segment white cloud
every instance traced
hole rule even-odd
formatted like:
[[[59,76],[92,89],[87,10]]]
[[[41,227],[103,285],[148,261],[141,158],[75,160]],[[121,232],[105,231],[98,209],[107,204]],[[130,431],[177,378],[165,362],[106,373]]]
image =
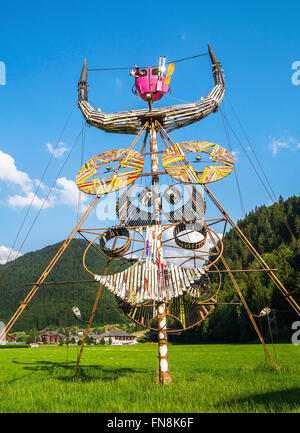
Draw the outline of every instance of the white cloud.
[[[62,177],[57,179],[56,183],[57,187],[54,188],[48,198],[44,203],[45,198],[40,198],[34,195],[34,192],[31,191],[24,195],[23,196],[18,194],[8,197],[7,201],[10,206],[14,208],[22,208],[31,205],[36,208],[40,208],[43,204],[43,210],[55,206],[53,205],[62,204],[73,207],[77,210],[78,206],[79,194],[82,196],[80,197],[81,203],[81,212],[85,211],[87,207],[86,203],[88,200],[88,196],[80,192],[74,181],[66,178],[67,177]],[[42,189],[44,189],[46,185],[42,185]]]
[[[117,77],[115,79],[116,84],[118,87],[122,87],[123,85],[122,81]]]
[[[275,158],[277,154],[280,150],[285,149],[289,149],[292,151],[294,151],[300,148],[300,143],[296,138],[292,137],[284,138],[285,139],[280,139],[273,137],[268,137],[272,140],[268,147],[272,150],[273,157],[274,156]]]
[[[43,209],[45,209],[53,206],[54,204],[55,198],[52,194],[44,203],[44,199],[39,197],[35,196],[33,192],[29,192],[24,196],[19,195],[9,196],[7,201],[10,206],[16,208],[22,208],[31,205],[36,208],[40,208],[43,204]]]
[[[14,158],[10,155],[0,150],[0,181],[3,181],[7,183],[8,187],[13,186],[17,186],[20,188],[24,195],[19,194],[8,196],[7,201],[8,205],[14,208],[22,208],[32,203],[32,206],[38,208],[43,204],[43,199],[38,197],[34,197],[33,189],[35,184],[39,181],[37,180],[32,181],[28,174],[24,172],[19,170],[16,166]],[[44,209],[53,205],[54,198],[45,201]],[[41,188],[46,188],[42,183]]]
[[[275,157],[280,149],[288,148],[289,147],[289,143],[286,141],[281,140],[279,139],[273,138],[272,141],[269,146],[271,148],[273,156]]]
[[[11,186],[18,186],[21,192],[13,195],[8,193],[8,196],[4,202],[2,199],[1,203],[6,203],[11,207],[15,209],[20,209],[30,205],[35,208],[41,208],[46,209],[52,207],[56,204],[64,204],[68,206],[71,206],[77,209],[78,205],[79,194],[81,194],[81,209],[83,212],[86,208],[85,204],[88,200],[88,197],[84,194],[79,192],[75,182],[64,177],[57,179],[57,184],[58,188],[54,188],[47,200],[42,197],[35,196],[34,189],[39,185],[40,190],[44,191],[49,188],[37,179],[32,180],[28,174],[19,170],[16,166],[14,158],[8,154],[0,150],[0,181],[6,182],[9,188]],[[57,149],[53,149],[52,145],[48,142],[47,146],[49,151],[57,158],[61,156],[67,149],[61,142]]]
[[[12,250],[11,252],[11,249],[3,245],[1,246],[0,247],[0,264],[4,264],[8,261],[11,261],[21,256],[22,254],[18,251]]]
[[[34,179],[34,182],[36,186],[39,186],[39,188],[44,190],[47,189],[47,186],[42,182],[38,179]]]
[[[70,206],[77,208],[78,207],[79,193],[81,197],[81,211],[83,212],[88,207],[84,204],[89,200],[88,196],[80,192],[75,182],[72,180],[63,177],[57,179],[57,184],[61,189],[56,188],[55,192],[59,201],[64,204]]]
[[[232,155],[235,162],[239,161],[238,160],[238,157],[239,151],[231,151],[231,155]]]
[[[182,33],[181,38],[184,42],[185,41],[187,40],[186,34],[184,33]]]
[[[69,149],[63,142],[59,142],[57,146],[55,147],[50,143],[46,143],[47,150],[56,158],[61,158],[65,152],[69,150]]]
[[[24,172],[18,170],[16,166],[15,161],[10,155],[0,150],[0,180],[7,182],[5,183],[14,184],[20,186],[24,193],[29,192],[32,188],[32,182],[29,176]]]

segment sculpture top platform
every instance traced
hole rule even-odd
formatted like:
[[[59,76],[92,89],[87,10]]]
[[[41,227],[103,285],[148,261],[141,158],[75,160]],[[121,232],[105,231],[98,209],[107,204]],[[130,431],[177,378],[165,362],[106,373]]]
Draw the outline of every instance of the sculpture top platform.
[[[205,97],[201,98],[195,102],[158,108],[144,109],[139,109],[109,113],[105,113],[101,109],[95,110],[88,102],[88,70],[86,60],[84,63],[78,85],[78,105],[85,119],[89,125],[96,127],[106,132],[125,134],[138,134],[144,124],[148,120],[157,118],[164,129],[168,132],[187,126],[202,119],[211,113],[217,111],[225,92],[225,82],[222,67],[219,61],[209,45],[208,50],[212,65],[212,71],[215,84],[210,93]],[[165,85],[168,78],[168,73],[162,84]],[[140,90],[142,95],[146,88],[142,87]],[[167,88],[162,88],[162,92]],[[145,68],[150,70],[153,68]]]
[[[165,78],[160,72],[158,68],[149,67],[142,70],[133,70],[131,75],[135,75],[135,88],[137,93],[141,98],[142,100],[147,101],[150,99],[153,101],[157,101],[161,99],[169,90],[169,85],[164,83]]]

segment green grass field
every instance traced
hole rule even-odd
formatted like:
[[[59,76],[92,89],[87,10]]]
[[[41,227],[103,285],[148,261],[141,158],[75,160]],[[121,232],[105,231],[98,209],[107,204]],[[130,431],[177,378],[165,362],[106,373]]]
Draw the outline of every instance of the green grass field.
[[[36,349],[0,349],[0,412],[109,412],[131,412],[135,413],[150,412],[171,412],[176,413],[195,412],[300,412],[300,347],[289,344],[276,344],[276,351],[281,369],[279,374],[267,365],[262,347],[257,345],[169,345],[169,357],[173,383],[166,386],[156,385],[157,367],[157,344],[141,344],[136,346],[91,346],[86,348],[82,358],[80,374],[74,377],[74,367],[77,351],[77,347],[69,347],[69,363],[66,363],[66,347],[58,347],[42,346]]]

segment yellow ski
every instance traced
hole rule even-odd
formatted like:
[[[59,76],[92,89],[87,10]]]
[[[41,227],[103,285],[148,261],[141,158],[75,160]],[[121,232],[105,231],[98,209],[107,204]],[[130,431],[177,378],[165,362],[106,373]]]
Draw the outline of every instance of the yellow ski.
[[[170,63],[168,69],[166,77],[164,81],[164,84],[169,85],[171,77],[174,71],[175,66],[174,63]]]

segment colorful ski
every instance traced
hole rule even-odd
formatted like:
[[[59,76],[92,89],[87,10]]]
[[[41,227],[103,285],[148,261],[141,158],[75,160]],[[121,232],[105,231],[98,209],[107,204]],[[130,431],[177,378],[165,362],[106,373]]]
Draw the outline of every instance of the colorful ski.
[[[175,66],[174,63],[170,63],[168,69],[166,77],[164,81],[165,86],[166,85],[169,85],[171,77],[174,71]]]

